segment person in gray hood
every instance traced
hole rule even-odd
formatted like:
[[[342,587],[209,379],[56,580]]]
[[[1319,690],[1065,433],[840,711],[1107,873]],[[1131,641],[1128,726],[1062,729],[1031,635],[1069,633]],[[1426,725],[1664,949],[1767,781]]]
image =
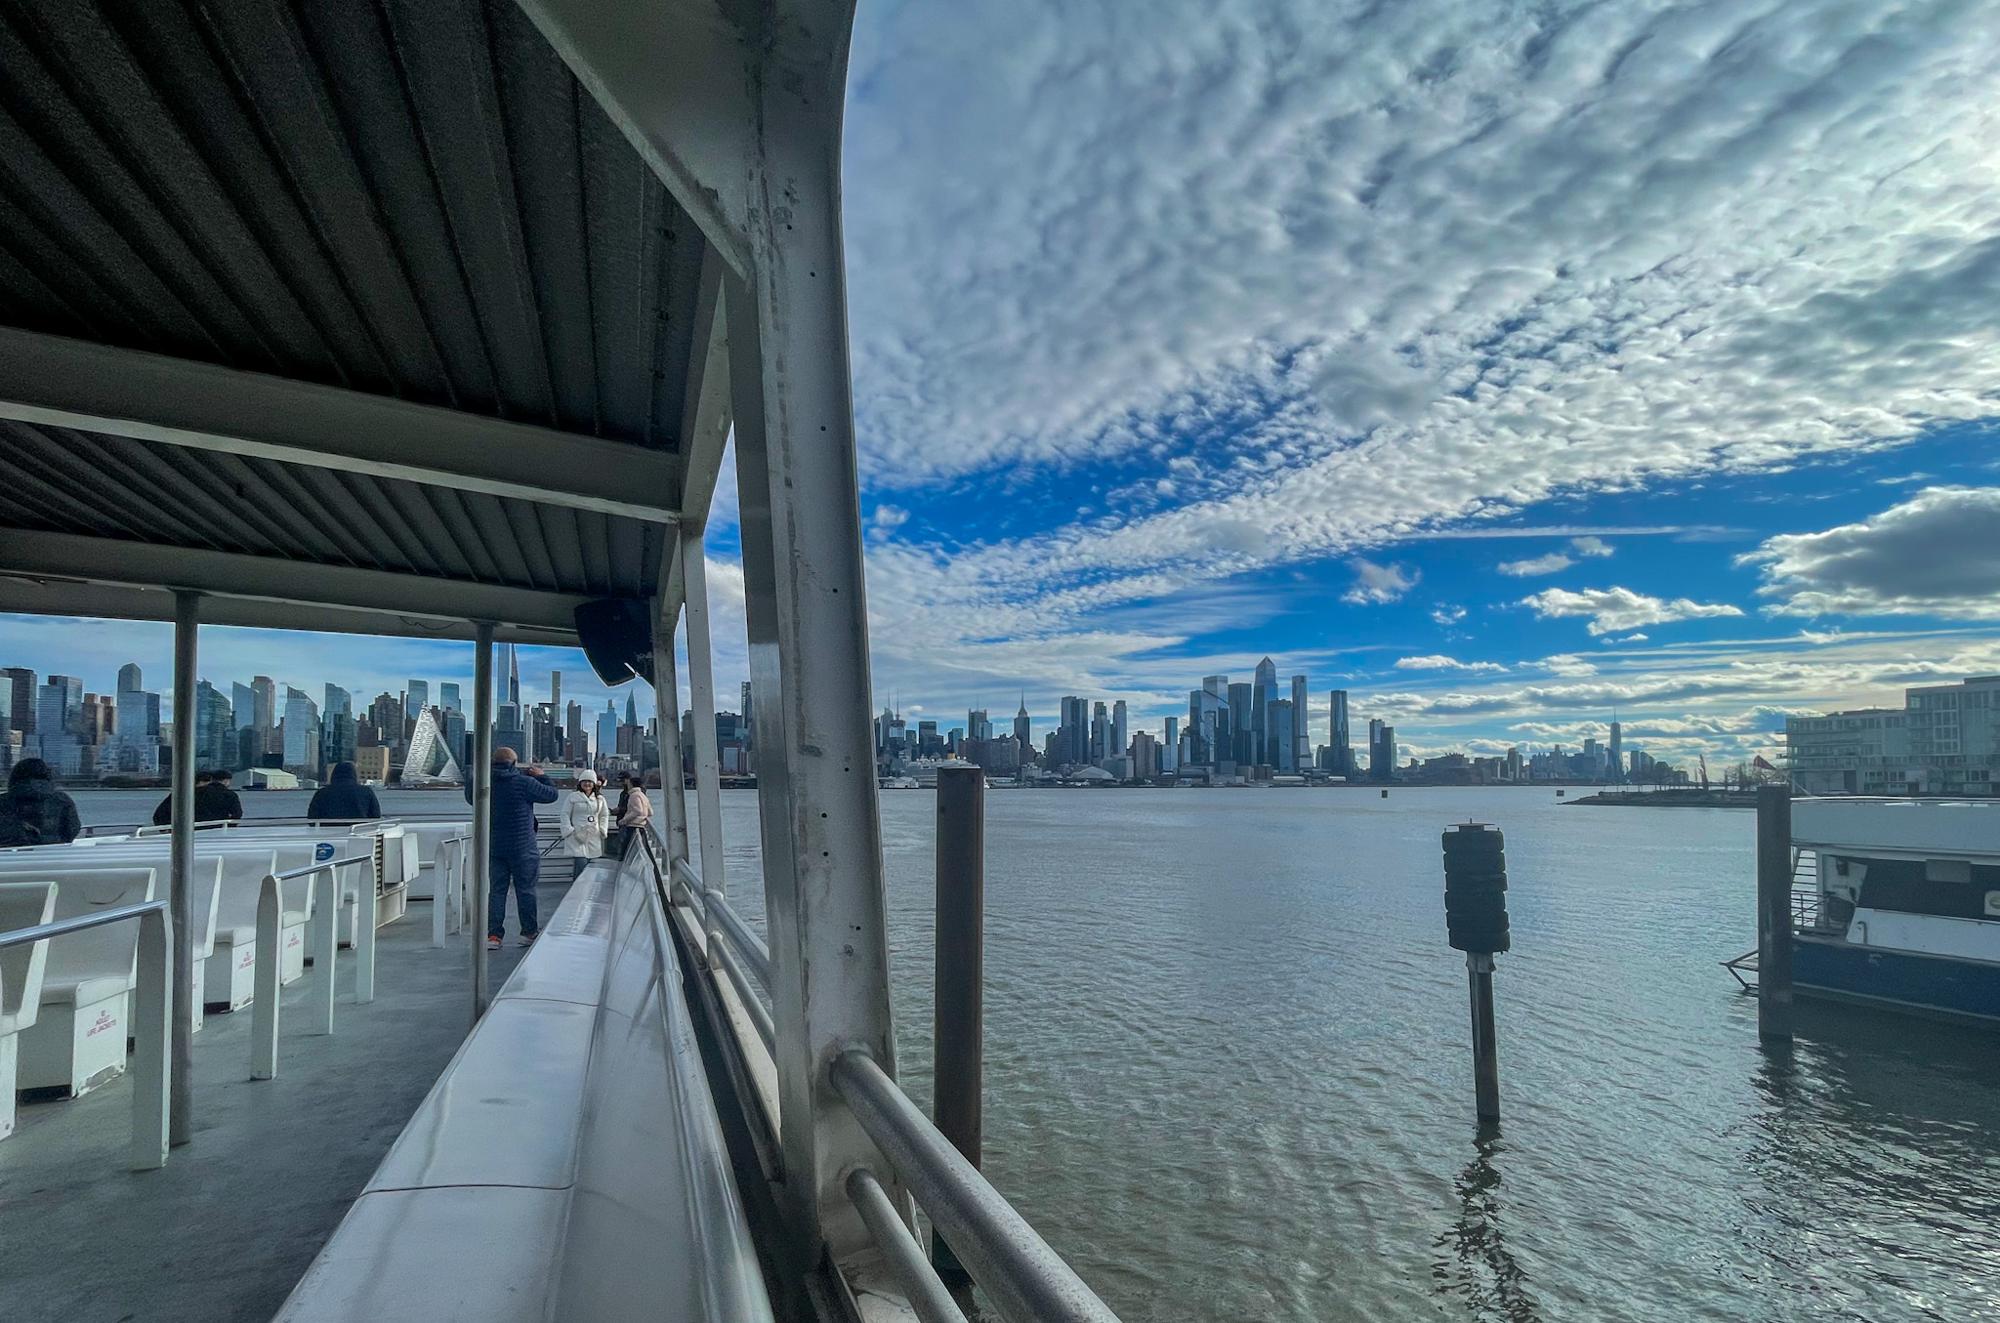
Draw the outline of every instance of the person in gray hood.
[[[360,783],[356,765],[350,761],[341,761],[331,769],[328,784],[316,791],[308,807],[308,818],[321,821],[347,821],[376,819],[382,817],[379,801],[373,789]]]

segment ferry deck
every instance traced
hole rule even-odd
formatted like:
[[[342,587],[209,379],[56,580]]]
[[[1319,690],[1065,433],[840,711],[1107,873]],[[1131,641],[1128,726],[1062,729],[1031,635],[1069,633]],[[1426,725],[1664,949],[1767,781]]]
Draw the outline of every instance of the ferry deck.
[[[1105,1306],[896,1085],[845,307],[839,168],[850,5],[842,0],[332,0],[211,6],[85,2],[0,15],[0,179],[0,611],[174,622],[173,729],[193,730],[203,624],[463,640],[475,665],[473,804],[450,882],[394,919],[381,863],[318,860],[229,883],[234,855],[192,825],[193,740],[174,741],[175,827],[162,853],[103,842],[95,871],[31,862],[8,872],[29,917],[0,924],[9,969],[71,967],[70,997],[131,966],[99,1004],[126,1008],[132,1056],[74,1099],[30,1104],[0,1148],[0,1289],[8,1318],[565,1319],[1109,1319]],[[679,676],[691,692],[697,786],[666,778],[663,829],[570,887],[526,960],[486,957],[477,922],[445,923],[486,877],[495,642],[587,647],[601,673],[656,687],[663,745],[678,748]],[[732,435],[752,669],[764,876],[724,877],[703,529]],[[203,951],[256,933],[237,1010],[201,1016]],[[143,873],[129,903],[63,917],[95,877]],[[761,885],[768,924],[753,931],[728,897]],[[26,982],[9,975],[0,1028],[20,1028]],[[933,1268],[934,1227],[978,1290]],[[313,970],[287,967],[294,932],[312,934]],[[72,968],[83,946],[114,951],[106,970]]]

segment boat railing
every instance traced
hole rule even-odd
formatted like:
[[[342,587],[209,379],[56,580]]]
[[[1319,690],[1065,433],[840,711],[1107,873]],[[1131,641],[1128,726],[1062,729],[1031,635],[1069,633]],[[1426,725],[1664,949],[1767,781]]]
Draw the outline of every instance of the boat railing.
[[[260,889],[257,919],[251,1042],[251,1078],[259,1081],[276,1078],[283,958],[283,883],[309,878],[315,883],[310,908],[315,931],[313,1024],[319,1033],[333,1034],[339,915],[344,896],[338,869],[363,866],[374,868],[374,855],[364,854],[320,861],[265,876]],[[361,911],[355,934],[355,998],[358,1005],[374,1000],[377,900],[374,887],[358,886],[356,900]],[[327,874],[328,893],[318,892],[318,874]]]
[[[161,898],[65,918],[0,933],[0,950],[55,939],[103,926],[135,920],[139,922],[136,981],[133,994],[133,1128],[130,1155],[133,1170],[153,1170],[165,1165],[169,1140],[170,1100],[173,1084],[170,1047],[173,957],[169,899]]]
[[[851,1049],[832,1060],[828,1082],[970,1275],[1009,1321],[1052,1320],[1062,1323],[1117,1323],[1116,1316],[865,1050]],[[709,961],[727,975],[767,1051],[775,1053],[775,1029],[763,1001],[773,982],[773,958],[767,943],[738,915],[719,888],[706,888],[686,858],[667,858],[667,848],[646,831],[638,834],[654,870],[656,891],[664,905],[681,904],[706,923]],[[898,1285],[922,1323],[965,1323],[965,1316],[874,1172],[859,1166],[845,1176],[844,1189]]]

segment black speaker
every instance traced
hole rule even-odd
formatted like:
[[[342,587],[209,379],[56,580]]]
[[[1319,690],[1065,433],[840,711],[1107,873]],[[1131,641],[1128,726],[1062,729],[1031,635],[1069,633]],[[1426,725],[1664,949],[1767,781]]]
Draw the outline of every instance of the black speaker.
[[[589,601],[575,608],[574,618],[578,641],[597,676],[608,685],[619,685],[637,676],[650,682],[653,677],[653,616],[651,602],[627,597]]]

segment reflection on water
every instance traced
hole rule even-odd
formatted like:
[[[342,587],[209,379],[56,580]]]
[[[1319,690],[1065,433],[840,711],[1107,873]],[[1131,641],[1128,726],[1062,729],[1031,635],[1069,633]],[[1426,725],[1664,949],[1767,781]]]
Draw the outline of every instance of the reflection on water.
[[[1733,811],[1567,808],[1543,792],[1490,789],[1364,794],[1308,791],[994,792],[988,796],[986,1171],[1127,1322],[1499,1320],[1761,1323],[2000,1319],[2000,1039],[1801,1000],[1794,1047],[1760,1048],[1750,999],[1716,967],[1753,940],[1753,819]],[[1444,945],[1438,831],[1472,816],[1507,830],[1514,950],[1499,961],[1504,1141],[1474,1130],[1463,960]],[[928,1096],[934,866],[932,796],[902,791],[881,800],[901,1077],[921,1104]],[[760,912],[755,796],[724,794],[730,891],[753,921]],[[158,796],[79,796],[88,821],[144,818]],[[244,795],[251,813],[299,813],[303,795]],[[385,807],[437,811],[452,798],[391,793]]]
[[[1459,1217],[1435,1242],[1440,1255],[1432,1269],[1439,1293],[1462,1305],[1464,1317],[1505,1319],[1512,1323],[1540,1323],[1543,1317],[1528,1289],[1528,1275],[1507,1248],[1503,1224],[1499,1159],[1505,1151],[1497,1126],[1483,1125],[1475,1142],[1476,1157],[1455,1178]]]

